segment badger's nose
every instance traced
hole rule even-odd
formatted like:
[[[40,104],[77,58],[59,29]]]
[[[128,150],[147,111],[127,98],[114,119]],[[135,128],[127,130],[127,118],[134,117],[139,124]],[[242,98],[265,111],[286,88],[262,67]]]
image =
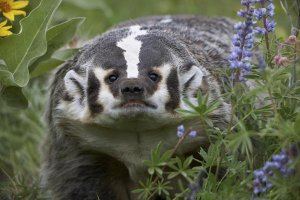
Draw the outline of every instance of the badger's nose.
[[[121,91],[123,95],[139,94],[141,94],[145,91],[144,90],[142,87],[138,86],[129,86],[122,88]]]
[[[139,98],[143,97],[145,90],[144,88],[139,81],[135,80],[130,80],[123,82],[121,89],[121,93],[124,97],[129,98]]]

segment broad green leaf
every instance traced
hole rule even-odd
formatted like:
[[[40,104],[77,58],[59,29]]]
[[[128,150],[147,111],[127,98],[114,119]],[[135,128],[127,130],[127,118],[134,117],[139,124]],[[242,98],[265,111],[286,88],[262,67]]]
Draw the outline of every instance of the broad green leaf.
[[[7,70],[1,69],[0,70],[0,89],[1,91],[1,87],[4,86],[11,86],[15,85],[14,80],[13,74]]]
[[[30,66],[30,71],[34,70],[39,64],[39,63],[48,59],[52,56],[54,52],[68,43],[73,37],[76,32],[78,27],[84,20],[84,18],[74,18],[70,20],[57,25],[49,29],[46,34],[47,44],[47,51],[44,55],[39,58],[31,65]]]
[[[6,87],[1,93],[2,98],[7,105],[13,107],[22,109],[27,108],[28,104],[28,102],[25,96],[23,95],[22,88],[13,86],[9,86],[11,87]]]
[[[29,80],[29,73],[28,66],[30,62],[37,58],[45,53],[47,48],[46,37],[46,31],[48,24],[57,8],[62,0],[42,0],[40,5],[36,8],[25,18],[20,21],[22,29],[21,33],[9,36],[0,40],[0,58],[4,60],[6,64],[8,69],[13,75],[14,81],[18,86],[22,87],[26,86]]]
[[[63,63],[67,60],[71,58],[77,53],[79,49],[62,49],[64,50],[59,50],[55,52],[52,56],[52,57],[47,60],[40,62],[36,68],[30,73],[30,77],[33,78],[44,74],[54,69]]]
[[[39,63],[39,64],[33,72],[31,72],[30,77],[32,78],[45,74],[45,73],[50,71],[65,62],[60,60],[54,59],[48,59],[50,60],[43,61]]]
[[[52,56],[53,59],[62,60],[60,61],[65,61],[73,57],[79,50],[78,48],[72,48],[70,49],[65,49],[59,50],[55,52],[54,53]]]

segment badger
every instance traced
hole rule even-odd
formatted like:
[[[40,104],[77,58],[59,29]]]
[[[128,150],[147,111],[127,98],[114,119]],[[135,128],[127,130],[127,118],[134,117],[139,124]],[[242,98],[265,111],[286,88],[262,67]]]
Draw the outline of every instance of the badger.
[[[75,56],[60,66],[53,77],[49,92],[49,103],[46,114],[48,133],[43,146],[43,160],[41,174],[43,188],[49,191],[54,200],[133,200],[138,199],[130,192],[138,186],[138,181],[146,178],[148,172],[142,161],[149,159],[151,150],[160,142],[164,151],[172,149],[178,141],[176,131],[178,124],[183,124],[187,127],[191,127],[199,133],[195,138],[187,138],[177,150],[176,155],[189,155],[199,151],[200,147],[208,144],[208,139],[203,126],[196,122],[198,120],[184,118],[174,110],[179,109],[190,109],[185,100],[197,105],[197,93],[209,94],[209,101],[219,99],[221,103],[218,108],[210,116],[215,126],[223,130],[228,123],[231,106],[221,97],[224,90],[224,77],[218,74],[219,69],[228,67],[227,59],[231,44],[231,38],[234,33],[234,24],[232,20],[220,17],[184,16],[157,16],[128,21],[116,26],[85,44]]]

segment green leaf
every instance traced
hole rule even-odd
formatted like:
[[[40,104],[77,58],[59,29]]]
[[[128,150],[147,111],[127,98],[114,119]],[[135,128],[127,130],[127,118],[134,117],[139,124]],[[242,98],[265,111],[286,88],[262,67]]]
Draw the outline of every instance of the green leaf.
[[[65,61],[73,57],[73,55],[74,57],[77,52],[78,54],[79,49],[77,48],[72,48],[68,49],[65,49],[59,50],[55,52],[54,53],[52,56],[52,58],[63,61]]]
[[[190,165],[194,159],[193,156],[189,156],[188,159],[187,157],[183,164],[183,168],[186,169],[189,167],[190,167]]]
[[[148,171],[149,174],[152,175],[153,175],[155,171],[154,172],[154,168],[149,168]]]
[[[30,62],[42,55],[46,52],[47,45],[46,40],[46,30],[49,22],[52,18],[53,14],[61,2],[63,0],[42,0],[40,5],[31,12],[28,16],[20,21],[20,24],[22,28],[22,32],[2,39],[0,41],[1,48],[0,49],[0,58],[4,60],[6,64],[8,69],[13,75],[14,81],[18,86],[22,87],[26,86],[29,80],[29,73],[28,66]]]
[[[8,106],[22,109],[27,108],[28,104],[28,102],[22,91],[22,88],[14,86],[9,86],[11,87],[6,87],[1,93],[2,99],[5,101]]]
[[[57,25],[49,29],[46,34],[47,44],[47,52],[42,56],[35,61],[30,67],[30,71],[34,70],[38,65],[41,62],[46,60],[50,58],[54,52],[68,43],[73,37],[76,32],[79,25],[81,25],[84,20],[84,18],[74,18],[70,20]]]
[[[31,71],[30,77],[33,78],[44,74],[55,68],[65,62],[63,61],[54,59],[50,59],[45,61],[40,62],[37,68],[32,72]]]
[[[97,0],[81,1],[83,0],[65,0],[65,1],[74,5],[82,9],[90,10],[97,9],[103,11],[107,17],[112,17],[112,11],[109,7],[105,1]]]
[[[73,49],[67,49],[59,50],[54,53],[50,59],[40,62],[36,68],[30,73],[30,77],[33,78],[44,74],[54,69],[63,63],[67,60],[71,58],[77,53],[79,49],[75,48]]]
[[[0,69],[0,90],[1,92],[1,88],[3,85],[7,86],[11,86],[15,85],[14,80],[13,74],[7,70],[4,70]]]
[[[209,104],[207,109],[205,113],[207,113],[207,114],[212,112],[217,109],[220,105],[221,104],[220,100],[215,100]]]
[[[300,133],[300,113],[299,113],[296,118],[296,120],[294,124],[294,129],[296,133]]]

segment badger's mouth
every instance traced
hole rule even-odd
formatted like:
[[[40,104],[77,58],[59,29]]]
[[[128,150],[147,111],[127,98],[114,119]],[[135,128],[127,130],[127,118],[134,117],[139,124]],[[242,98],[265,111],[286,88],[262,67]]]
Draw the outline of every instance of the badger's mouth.
[[[129,109],[132,108],[150,108],[154,109],[158,107],[148,102],[142,100],[136,99],[131,99],[129,100],[124,101],[120,104],[119,108]]]

